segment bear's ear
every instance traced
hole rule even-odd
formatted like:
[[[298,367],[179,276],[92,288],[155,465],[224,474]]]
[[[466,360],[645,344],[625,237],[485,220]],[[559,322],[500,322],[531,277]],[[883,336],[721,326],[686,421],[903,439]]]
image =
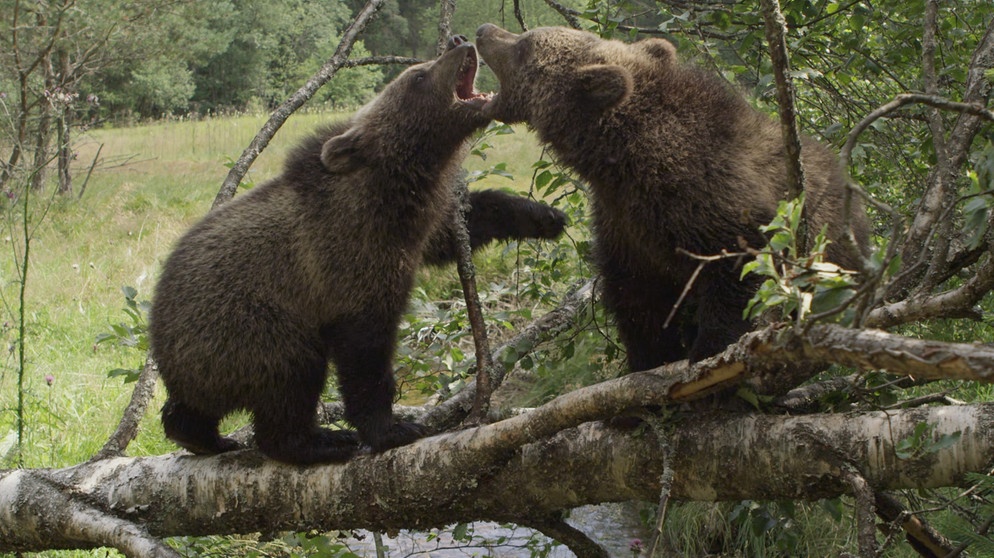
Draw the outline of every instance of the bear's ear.
[[[676,50],[673,44],[666,39],[656,38],[652,38],[635,42],[634,46],[658,61],[666,65],[673,64],[676,60]]]
[[[619,104],[631,94],[633,87],[633,82],[631,74],[627,69],[617,65],[594,64],[580,68],[577,73],[578,91],[582,103],[592,108],[603,110],[609,109]]]
[[[321,153],[321,160],[326,169],[334,173],[345,173],[360,165],[362,133],[353,128],[344,133],[328,139],[323,145]]]

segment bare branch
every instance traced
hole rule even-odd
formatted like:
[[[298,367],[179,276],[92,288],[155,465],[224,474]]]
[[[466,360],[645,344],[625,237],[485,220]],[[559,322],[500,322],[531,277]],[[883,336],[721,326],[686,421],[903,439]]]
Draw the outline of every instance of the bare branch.
[[[890,373],[911,376],[917,379],[956,379],[994,383],[994,347],[961,343],[948,343],[911,338],[876,330],[856,330],[834,325],[816,325],[799,335],[795,328],[783,329],[773,326],[747,334],[720,354],[696,363],[685,371],[686,360],[650,371],[680,377],[668,394],[673,401],[693,400],[749,379],[776,378],[780,390],[788,390],[831,364],[840,364],[866,370],[886,370]]]
[[[524,20],[523,14],[521,10],[520,0],[513,0],[513,11],[516,19],[523,32],[527,31],[528,28]]]
[[[803,339],[793,339],[783,343],[774,342],[767,346],[758,345],[754,347],[757,356],[768,357],[786,362],[796,362],[800,359],[818,360],[870,370],[886,370],[891,373],[912,376],[918,379],[957,379],[994,383],[994,347],[963,343],[947,343],[906,337],[877,330],[852,330],[832,325],[813,326]],[[774,340],[774,332],[768,329],[756,334],[758,339]]]
[[[871,327],[887,327],[930,318],[968,318],[976,320],[983,318],[980,310],[975,307],[985,295],[994,289],[994,258],[989,257],[977,268],[976,272],[958,287],[938,294],[919,293],[909,298],[879,307],[871,311],[864,324]]]
[[[926,117],[932,137],[936,158],[936,164],[931,173],[932,180],[920,208],[949,208],[955,193],[955,182],[946,145],[946,130],[939,110],[934,107],[926,111]],[[947,219],[938,219],[933,222],[932,247],[931,261],[918,292],[929,291],[939,283],[937,278],[945,273],[952,234],[953,220]],[[938,6],[938,0],[927,0],[926,5],[922,45],[923,49],[923,78],[925,93],[931,95],[938,96],[939,92],[935,66],[935,58]],[[934,217],[935,213],[930,210],[925,216]]]
[[[866,116],[849,132],[846,142],[840,152],[840,159],[843,165],[847,167],[851,164],[851,153],[859,136],[875,121],[890,114],[903,107],[910,104],[924,104],[932,107],[959,112],[976,116],[994,122],[994,111],[986,109],[983,105],[951,101],[945,98],[929,95],[909,93],[898,95],[891,101],[877,108]]]
[[[848,485],[855,500],[858,545],[862,558],[874,558],[878,557],[878,551],[876,538],[874,494],[866,479],[857,469],[848,463],[844,463],[840,468],[842,477]]]
[[[800,137],[796,122],[795,93],[794,87],[789,75],[790,69],[786,43],[786,22],[781,12],[778,0],[761,0],[760,4],[765,22],[765,32],[775,76],[781,128],[786,155],[788,199],[797,199],[804,191],[805,183]],[[803,229],[799,229],[799,246],[806,246]]]
[[[672,460],[670,446],[670,429],[665,423],[665,418],[648,412],[642,414],[642,418],[652,427],[663,463],[663,471],[660,477],[660,492],[655,521],[648,553],[650,557],[662,555],[661,547],[663,536],[663,528],[667,514],[668,506],[672,493],[674,471],[671,464]]]
[[[984,119],[990,120],[990,116],[981,112],[963,110],[958,117],[946,141],[945,156],[939,159],[929,174],[924,195],[910,227],[902,251],[902,262],[906,269],[917,268],[917,272],[907,274],[903,280],[892,285],[891,291],[902,295],[914,287],[917,292],[929,291],[946,272],[950,222],[943,222],[940,216],[955,199],[955,188],[960,170],[967,160],[971,145]],[[967,81],[963,96],[964,103],[982,109],[988,102],[993,87],[984,76],[985,71],[994,66],[994,21],[992,19],[984,36],[975,51],[967,71]],[[921,267],[922,262],[931,262],[928,267]]]
[[[939,556],[948,557],[955,550],[951,542],[933,528],[920,517],[910,512],[895,497],[877,490],[874,494],[874,501],[877,515],[883,520],[900,527],[904,532],[909,543],[923,556]]]
[[[468,419],[472,423],[478,424],[484,421],[489,411],[491,394],[495,388],[492,381],[495,367],[489,344],[485,321],[475,281],[476,274],[470,244],[470,239],[465,216],[470,209],[468,185],[462,180],[457,180],[453,186],[460,211],[453,212],[455,239],[457,251],[457,267],[467,307],[467,312],[474,340],[476,362],[476,391],[473,409]]]
[[[158,376],[158,369],[151,353],[149,353],[141,373],[135,385],[129,404],[125,409],[118,427],[101,449],[90,460],[99,460],[123,455],[126,448],[138,433],[138,426],[146,411],[149,403],[153,397]]]
[[[939,93],[935,64],[936,36],[937,28],[938,0],[927,0],[926,5],[922,45],[922,60],[924,91],[927,95],[938,97]],[[932,135],[938,160],[946,160],[945,137],[945,128],[938,112],[934,110],[929,112],[928,120]]]
[[[247,171],[292,113],[309,100],[318,89],[333,77],[346,61],[357,38],[385,0],[369,0],[346,30],[333,56],[307,82],[276,109],[233,166],[226,177],[212,205],[212,210],[231,199],[234,195],[241,180]]]
[[[395,56],[371,56],[358,59],[353,59],[347,60],[340,66],[343,68],[350,68],[369,65],[389,65],[393,64],[404,65],[414,65],[425,61],[423,59]]]
[[[451,23],[456,7],[455,0],[441,0],[440,5],[440,13],[438,23],[438,34],[436,46],[436,56],[440,55],[445,51],[447,43],[451,34]]]
[[[581,12],[565,6],[553,0],[545,0],[546,3],[560,14],[573,29],[582,29],[579,19]]]
[[[585,558],[610,558],[610,554],[583,532],[569,524],[562,518],[562,514],[557,514],[556,518],[529,521],[526,525],[538,530],[547,536],[564,544],[577,556],[581,556]]]

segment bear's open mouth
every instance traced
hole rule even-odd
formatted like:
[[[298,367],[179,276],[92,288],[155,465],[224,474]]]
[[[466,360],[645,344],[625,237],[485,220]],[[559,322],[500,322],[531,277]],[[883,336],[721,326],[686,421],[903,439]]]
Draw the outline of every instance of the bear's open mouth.
[[[489,101],[491,95],[478,92],[475,88],[475,79],[478,67],[478,56],[475,48],[471,46],[468,51],[456,76],[456,81],[455,94],[459,101],[472,107],[472,108],[479,109]]]

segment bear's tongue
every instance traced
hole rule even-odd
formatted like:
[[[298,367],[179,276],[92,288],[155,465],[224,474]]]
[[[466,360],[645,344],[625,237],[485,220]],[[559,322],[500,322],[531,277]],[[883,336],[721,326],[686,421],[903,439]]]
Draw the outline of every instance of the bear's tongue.
[[[459,98],[463,100],[467,100],[473,97],[474,91],[474,85],[478,62],[477,55],[474,48],[470,48],[462,63],[457,75],[456,93]]]
[[[478,64],[478,57],[475,48],[471,48],[465,57],[463,62],[457,74],[455,92],[458,99],[478,108],[487,102],[488,96],[480,93],[475,90],[475,80]]]

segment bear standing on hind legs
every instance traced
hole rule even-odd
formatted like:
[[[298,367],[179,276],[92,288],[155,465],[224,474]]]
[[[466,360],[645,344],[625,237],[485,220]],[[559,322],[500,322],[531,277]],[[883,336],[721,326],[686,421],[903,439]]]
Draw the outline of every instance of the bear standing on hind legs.
[[[394,421],[391,410],[395,392],[392,364],[399,320],[405,308],[416,271],[423,259],[436,264],[454,259],[450,217],[456,207],[452,189],[471,134],[490,122],[479,110],[486,99],[473,90],[478,58],[473,45],[456,40],[438,60],[409,68],[348,121],[319,130],[291,153],[282,174],[214,211],[183,236],[166,262],[153,299],[150,321],[150,339],[169,398],[161,411],[166,436],[193,453],[214,454],[239,448],[238,443],[219,434],[218,421],[234,410],[252,411],[257,445],[264,454],[280,461],[301,464],[346,460],[362,445],[378,452],[411,442],[425,433],[420,425]],[[474,247],[496,239],[558,236],[566,222],[562,212],[498,192],[474,192],[470,199],[469,229]],[[329,359],[335,364],[347,419],[358,432],[328,430],[318,426],[315,412],[327,377]]]
[[[675,323],[663,325],[699,263],[677,251],[703,255],[740,251],[739,238],[755,249],[766,245],[759,227],[770,222],[787,191],[784,149],[779,125],[757,111],[718,76],[678,62],[673,44],[658,38],[630,44],[602,39],[593,34],[566,28],[539,28],[517,35],[487,23],[477,30],[477,48],[500,82],[500,91],[482,108],[485,114],[506,123],[527,122],[563,163],[571,167],[591,185],[597,263],[603,280],[603,303],[614,316],[633,371],[647,369],[684,358],[696,361],[716,354],[752,327],[741,314],[760,283],[754,275],[739,280],[738,262],[724,260],[706,265],[692,286]],[[847,220],[842,205],[846,181],[834,154],[807,137],[803,146],[807,180],[806,205],[810,232],[827,225],[828,259],[844,268],[856,269],[868,236],[866,216],[855,199]],[[859,250],[845,240],[844,221],[850,225]]]

